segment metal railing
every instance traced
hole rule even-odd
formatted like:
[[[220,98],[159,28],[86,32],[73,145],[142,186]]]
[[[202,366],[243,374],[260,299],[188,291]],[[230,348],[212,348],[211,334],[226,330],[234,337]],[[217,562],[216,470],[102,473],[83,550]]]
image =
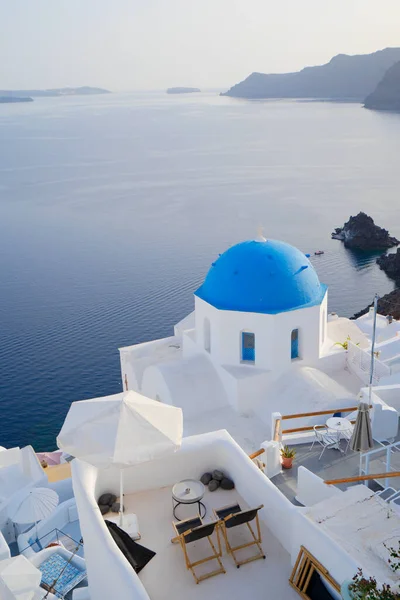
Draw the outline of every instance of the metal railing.
[[[371,368],[371,353],[361,348],[349,340],[348,343],[348,348],[346,360],[349,370],[359,377],[364,384],[369,384]],[[381,361],[375,356],[373,374],[373,384],[378,385],[382,377],[390,376],[391,370],[389,366]]]
[[[378,454],[382,453],[386,453],[386,472],[389,473],[392,469],[391,465],[392,455],[396,453],[400,452],[400,440],[391,444],[374,449],[364,453],[360,453],[360,476],[364,474],[366,475],[370,475],[370,464],[371,458],[377,457]],[[389,487],[388,478],[385,482],[385,487]]]
[[[57,528],[55,528],[39,538],[36,538],[19,553],[22,554],[29,548],[37,547],[39,551],[47,547],[51,544],[56,543],[64,546],[68,550],[73,552],[76,547],[77,551],[83,548],[83,544],[82,537],[79,542],[74,539],[68,534]],[[65,544],[66,539],[70,539],[72,543],[69,549]],[[41,542],[47,538],[47,541],[44,543]]]

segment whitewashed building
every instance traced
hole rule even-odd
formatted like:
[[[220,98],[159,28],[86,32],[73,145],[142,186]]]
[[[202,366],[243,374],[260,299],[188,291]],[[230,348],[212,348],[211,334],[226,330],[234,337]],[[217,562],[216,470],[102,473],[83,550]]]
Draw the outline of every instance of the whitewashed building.
[[[149,397],[184,409],[186,435],[225,427],[244,448],[251,449],[269,436],[273,412],[291,414],[353,405],[360,390],[367,382],[368,373],[360,367],[368,364],[369,336],[353,321],[328,313],[328,287],[321,283],[313,266],[305,254],[287,243],[260,237],[254,240],[241,242],[228,249],[213,262],[202,285],[194,292],[194,311],[174,327],[174,336],[119,349],[124,390],[133,389]],[[345,341],[349,335],[352,342],[349,352],[336,343]]]

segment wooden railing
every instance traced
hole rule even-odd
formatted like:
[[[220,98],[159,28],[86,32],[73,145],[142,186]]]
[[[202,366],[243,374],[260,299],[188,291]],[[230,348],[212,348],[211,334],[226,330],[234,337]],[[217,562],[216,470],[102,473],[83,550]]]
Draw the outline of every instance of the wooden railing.
[[[387,472],[389,473],[384,473],[364,475],[351,477],[332,480],[325,480],[324,483],[328,485],[332,485],[344,483],[350,483],[363,481],[368,480],[372,480],[386,478],[396,477],[400,477],[400,472]]]
[[[352,407],[336,408],[321,411],[302,413],[298,413],[286,415],[282,415],[281,418],[276,419],[274,428],[273,441],[280,442],[283,434],[312,431],[315,426],[306,426],[293,428],[282,430],[282,421],[293,419],[320,416],[331,415],[338,412],[342,413],[358,411],[358,406],[350,406]],[[264,453],[264,449],[260,449],[248,456],[252,460]],[[316,425],[317,428],[325,428],[325,423],[320,425]],[[370,410],[373,405],[369,405]],[[355,422],[353,419],[351,423]]]
[[[281,420],[286,420],[298,418],[313,417],[318,416],[331,415],[338,412],[342,413],[349,412],[353,412],[358,410],[358,406],[351,406],[353,407],[337,408],[328,410],[313,412],[292,414],[288,415],[283,415]],[[281,435],[285,434],[301,432],[312,431],[314,428],[314,426],[306,426],[304,427],[299,427],[282,430]],[[326,424],[317,425],[317,428],[323,428]],[[368,408],[372,408],[371,404]]]

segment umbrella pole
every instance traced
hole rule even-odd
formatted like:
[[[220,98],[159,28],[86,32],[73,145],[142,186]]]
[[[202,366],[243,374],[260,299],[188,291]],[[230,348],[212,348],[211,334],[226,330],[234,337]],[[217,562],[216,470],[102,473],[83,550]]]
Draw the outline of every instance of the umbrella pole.
[[[373,330],[372,336],[371,353],[370,373],[369,384],[369,405],[371,405],[372,391],[373,376],[374,368],[374,362],[375,356],[374,352],[375,348],[376,330],[377,309],[378,299],[378,295],[375,293],[374,302]]]
[[[123,470],[121,467],[120,472],[120,512],[119,525],[122,529],[123,523]]]

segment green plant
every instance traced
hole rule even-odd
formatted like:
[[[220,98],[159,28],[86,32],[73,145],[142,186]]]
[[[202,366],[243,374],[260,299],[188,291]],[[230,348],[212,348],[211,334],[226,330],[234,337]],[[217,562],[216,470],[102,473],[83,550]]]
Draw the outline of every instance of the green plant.
[[[393,591],[389,585],[383,583],[383,587],[379,589],[377,586],[377,580],[373,577],[365,578],[361,569],[358,569],[357,574],[353,577],[352,582],[348,587],[355,600],[400,600],[400,594]]]
[[[285,445],[280,451],[282,458],[295,458],[296,454],[296,450],[286,445]]]
[[[351,340],[349,334],[344,342],[337,342],[333,345],[336,345],[341,346],[344,350],[348,350],[348,345]],[[356,343],[356,346],[359,346],[359,343]]]

